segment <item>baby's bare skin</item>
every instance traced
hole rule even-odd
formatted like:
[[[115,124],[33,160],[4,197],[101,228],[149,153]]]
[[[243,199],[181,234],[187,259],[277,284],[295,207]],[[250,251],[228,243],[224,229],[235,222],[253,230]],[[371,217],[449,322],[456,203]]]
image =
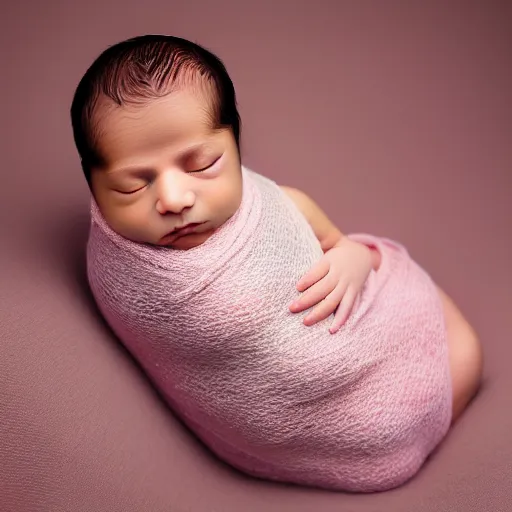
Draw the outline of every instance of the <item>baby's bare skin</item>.
[[[449,354],[453,391],[452,423],[456,421],[477,392],[481,384],[483,369],[483,356],[481,344],[475,331],[464,317],[453,301],[442,289],[437,287],[443,303],[444,315],[448,333]]]

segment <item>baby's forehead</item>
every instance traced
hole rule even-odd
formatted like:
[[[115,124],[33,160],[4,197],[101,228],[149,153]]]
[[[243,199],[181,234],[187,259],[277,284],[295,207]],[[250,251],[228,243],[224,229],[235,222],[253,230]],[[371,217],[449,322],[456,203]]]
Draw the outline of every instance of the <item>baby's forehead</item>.
[[[214,117],[203,99],[185,89],[160,98],[148,100],[142,104],[122,105],[109,104],[102,106],[103,110],[98,113],[97,147],[104,160],[109,161],[125,160],[124,155],[131,154],[145,154],[150,153],[151,148],[160,148],[171,145],[178,147],[197,146],[196,153],[208,152],[209,145],[214,144],[219,134]]]

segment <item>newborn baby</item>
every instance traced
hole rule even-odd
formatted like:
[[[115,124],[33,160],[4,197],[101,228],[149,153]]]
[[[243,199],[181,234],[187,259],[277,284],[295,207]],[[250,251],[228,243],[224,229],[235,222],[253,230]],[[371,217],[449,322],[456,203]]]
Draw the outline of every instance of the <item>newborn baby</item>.
[[[481,350],[476,335],[452,302],[397,242],[369,235],[343,235],[308,195],[294,188],[284,187],[240,164],[240,123],[233,86],[221,60],[192,42],[169,36],[143,36],[109,47],[92,65],[77,87],[71,111],[75,141],[92,195],[92,221],[87,254],[89,282],[101,312],[176,413],[219,457],[248,474],[268,479],[340,490],[369,492],[393,488],[412,478],[478,389],[481,373]]]

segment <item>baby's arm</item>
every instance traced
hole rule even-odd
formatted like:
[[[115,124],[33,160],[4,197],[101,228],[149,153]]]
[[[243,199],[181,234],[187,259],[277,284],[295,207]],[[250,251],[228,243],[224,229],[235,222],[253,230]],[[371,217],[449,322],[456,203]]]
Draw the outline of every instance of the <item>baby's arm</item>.
[[[281,188],[292,200],[311,226],[320,243],[322,249],[324,253],[340,244],[346,236],[339,230],[318,205],[315,201],[302,191],[292,187],[285,186],[281,186]],[[375,271],[380,267],[380,255],[378,251],[372,249],[372,265]]]

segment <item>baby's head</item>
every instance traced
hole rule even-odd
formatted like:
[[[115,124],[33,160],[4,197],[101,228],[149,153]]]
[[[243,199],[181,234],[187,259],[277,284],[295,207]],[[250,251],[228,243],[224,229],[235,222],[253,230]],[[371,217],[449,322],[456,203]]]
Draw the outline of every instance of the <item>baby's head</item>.
[[[87,71],[77,87],[71,109],[74,137],[84,173],[97,204],[105,219],[114,231],[135,242],[172,246],[178,249],[188,249],[202,243],[219,227],[235,213],[241,202],[242,184],[240,153],[240,122],[233,85],[222,63],[217,57],[194,43],[171,36],[151,35],[134,38],[110,47],[100,55]],[[175,229],[189,224],[198,225],[182,232],[172,233]]]

